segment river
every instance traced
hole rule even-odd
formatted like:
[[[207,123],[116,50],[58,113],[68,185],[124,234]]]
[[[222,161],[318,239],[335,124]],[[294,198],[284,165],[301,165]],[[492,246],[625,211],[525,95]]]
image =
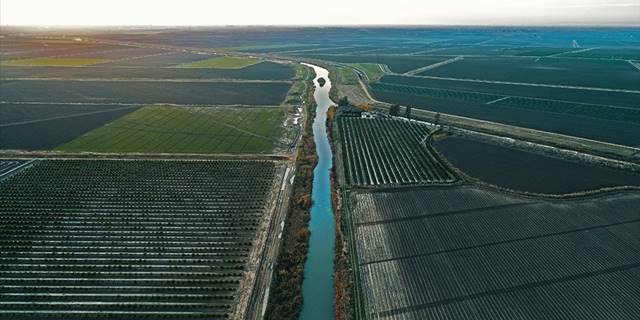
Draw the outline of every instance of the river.
[[[316,86],[314,96],[317,105],[315,118],[313,124],[313,130],[318,162],[314,170],[312,193],[312,203],[309,226],[311,232],[307,258],[304,269],[304,276],[302,292],[303,296],[303,303],[300,320],[329,320],[334,319],[334,291],[333,280],[334,262],[335,228],[334,214],[332,208],[330,184],[330,171],[332,167],[332,154],[326,129],[326,120],[328,107],[334,104],[330,99],[329,94],[331,83],[328,77],[328,70],[312,65],[306,65],[315,69],[316,77],[314,81]],[[321,88],[317,80],[321,77],[327,81]]]

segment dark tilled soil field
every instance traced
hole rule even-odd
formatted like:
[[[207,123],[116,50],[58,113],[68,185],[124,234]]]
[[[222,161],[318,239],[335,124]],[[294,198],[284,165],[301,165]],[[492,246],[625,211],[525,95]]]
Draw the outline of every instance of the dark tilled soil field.
[[[442,154],[455,166],[470,176],[492,184],[511,189],[540,193],[551,193],[556,194],[577,192],[615,186],[634,185],[640,185],[640,175],[612,169],[567,161],[503,147],[459,138],[448,138],[435,144],[435,148]]]

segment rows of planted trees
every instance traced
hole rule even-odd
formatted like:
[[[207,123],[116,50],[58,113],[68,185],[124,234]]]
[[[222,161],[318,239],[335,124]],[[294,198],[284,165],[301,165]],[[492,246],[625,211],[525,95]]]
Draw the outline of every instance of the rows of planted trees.
[[[354,240],[357,252],[359,276],[363,300],[364,319],[576,319],[635,319],[640,309],[636,302],[640,297],[637,286],[640,275],[640,211],[640,193],[633,191],[613,192],[561,200],[520,196],[472,186],[445,186],[406,189],[362,190],[351,193],[350,203],[354,220]]]
[[[428,184],[433,183],[449,183],[456,180],[454,174],[445,167],[436,157],[425,142],[429,132],[428,128],[424,125],[407,121],[380,118],[370,119],[351,117],[339,117],[339,122],[341,142],[344,156],[346,176],[350,184],[365,186],[394,185]]]
[[[154,318],[161,319],[226,318],[232,312],[239,284],[243,277],[254,237],[263,216],[275,173],[273,162],[253,161],[132,161],[110,160],[43,160],[4,181],[0,188],[0,318],[25,319],[43,318],[122,319]]]

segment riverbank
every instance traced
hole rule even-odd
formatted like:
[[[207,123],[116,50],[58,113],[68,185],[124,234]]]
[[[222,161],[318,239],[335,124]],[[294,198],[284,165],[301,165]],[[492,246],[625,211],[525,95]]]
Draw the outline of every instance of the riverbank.
[[[343,201],[345,201],[339,191],[339,186],[344,184],[343,179],[339,179],[342,166],[340,150],[336,147],[337,142],[336,137],[337,133],[334,128],[335,122],[335,106],[329,109],[327,120],[327,131],[329,135],[330,144],[334,158],[334,165],[331,171],[331,183],[332,203],[336,225],[335,230],[336,234],[334,264],[334,285],[335,295],[334,300],[336,320],[347,320],[352,319],[353,311],[353,307],[351,299],[353,286],[353,271],[349,259],[348,244],[345,236],[343,218]]]
[[[265,319],[297,320],[302,307],[302,293],[303,271],[308,249],[309,232],[308,225],[310,219],[311,197],[313,178],[313,170],[317,163],[316,147],[313,137],[312,126],[315,113],[316,104],[313,96],[314,90],[312,86],[307,91],[306,106],[303,111],[306,112],[304,129],[296,157],[296,174],[293,186],[293,194],[290,199],[288,217],[285,224],[281,248],[275,268],[274,277]]]

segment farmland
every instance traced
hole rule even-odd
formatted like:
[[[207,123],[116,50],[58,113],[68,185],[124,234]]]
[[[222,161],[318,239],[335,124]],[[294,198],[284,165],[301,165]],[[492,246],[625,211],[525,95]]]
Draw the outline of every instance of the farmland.
[[[494,108],[507,107],[540,112],[547,112],[588,117],[597,119],[629,122],[638,125],[640,124],[640,108],[625,107],[623,106],[619,107],[599,104],[585,103],[580,103],[568,101],[543,99],[539,98],[505,96],[494,94],[466,91],[433,88],[427,87],[398,85],[382,83],[375,83],[371,85],[374,90],[391,95],[395,93],[405,96],[412,96],[426,97],[425,102],[430,98],[448,100],[452,100],[458,102],[467,102],[479,104],[485,104],[484,108]]]
[[[640,175],[613,169],[558,159],[476,141],[453,137],[435,143],[435,149],[445,156],[449,162],[467,174],[480,180],[506,188],[537,193],[568,193],[591,190],[595,189],[628,185],[640,186]],[[473,157],[468,156],[473,153]]]
[[[386,76],[381,79],[381,82],[386,84],[405,85],[419,87],[434,88],[446,90],[472,91],[477,93],[494,94],[505,96],[513,96],[566,101],[581,103],[601,104],[606,105],[622,107],[637,107],[637,93],[627,92],[592,90],[586,90],[554,87],[515,85],[467,81],[463,80],[438,79],[414,77],[394,76]]]
[[[383,74],[384,73],[383,68],[381,65],[373,63],[356,63],[354,64],[350,64],[350,66],[354,67],[362,71],[366,74],[367,78],[371,80],[376,80],[380,78]]]
[[[637,90],[640,82],[640,72],[624,60],[592,60],[580,59],[503,57],[477,58],[471,57],[430,70],[424,71],[418,75],[459,78],[535,83],[569,85],[591,87],[614,88]]]
[[[162,67],[171,67],[183,64],[202,60],[212,56],[209,55],[183,52],[165,52],[161,54],[146,55],[134,58],[135,59],[124,59],[103,65],[105,66],[128,67],[153,67],[157,68]]]
[[[257,64],[261,61],[255,59],[240,57],[236,57],[222,56],[224,57],[219,57],[196,61],[181,65],[178,67],[189,68],[204,68],[227,69],[241,69],[251,65]]]
[[[518,30],[474,30],[466,28],[460,30],[410,29],[396,30],[383,29],[350,31],[349,35],[333,29],[323,38],[324,48],[298,48],[288,51],[278,50],[273,53],[303,59],[312,59],[352,66],[359,69],[367,76],[363,79],[376,101],[368,101],[369,105],[400,104],[432,111],[583,138],[629,146],[639,146],[635,137],[640,134],[638,111],[640,74],[637,68],[638,53],[637,30],[624,28],[601,30],[538,29],[526,31]],[[337,83],[337,95],[349,95],[360,104],[368,103],[362,97],[367,95],[352,93],[354,84],[359,84],[350,76],[341,74],[340,79],[346,79],[345,83]],[[379,75],[373,68],[375,64],[386,66]],[[349,69],[335,67],[335,73],[349,73]],[[574,39],[578,48],[573,47]]]
[[[639,31],[635,28],[444,28],[404,27],[384,28],[360,26],[356,28],[261,27],[94,29],[89,30],[3,29],[0,44],[0,149],[5,160],[0,161],[0,318],[178,319],[253,318],[263,312],[275,319],[296,319],[304,302],[329,313],[332,291],[337,319],[375,319],[635,319],[639,313],[640,193],[633,186],[604,191],[595,189],[639,184],[638,174],[606,168],[593,163],[638,165],[640,157]],[[332,150],[314,142],[313,129],[325,127],[323,121],[313,124],[312,73],[301,62],[316,64],[330,70],[331,99],[342,106],[331,109]],[[444,137],[456,132],[465,137],[492,136],[500,145]],[[309,242],[321,238],[323,259],[318,260]],[[324,287],[302,289],[301,283],[314,276]],[[328,232],[319,232],[310,218],[337,233],[334,244]],[[318,278],[306,261],[327,267]],[[573,154],[572,162],[541,155]],[[311,208],[321,208],[327,215],[316,219]],[[361,119],[356,108],[370,112]],[[304,291],[316,296],[302,300]]]
[[[440,163],[431,150],[421,143],[427,138],[429,131],[426,126],[405,121],[385,119],[364,119],[352,117],[340,117],[338,121],[346,171],[349,183],[363,186],[402,185],[438,183],[449,183],[455,181],[456,177]]]
[[[0,50],[3,54],[0,78],[0,149],[48,150],[68,144],[58,150],[89,151],[130,150],[134,152],[203,153],[266,153],[283,150],[283,130],[284,112],[273,107],[263,110],[252,108],[241,109],[243,113],[229,109],[224,113],[198,107],[225,106],[286,106],[285,99],[295,77],[291,64],[227,55],[223,56],[200,50],[186,50],[114,43],[105,43],[80,37],[57,39],[53,37],[33,37],[27,34],[4,37]],[[120,123],[139,125],[150,114],[143,110],[132,118],[122,117],[151,104],[161,111],[166,109],[161,105],[184,106],[184,110],[171,109],[174,115],[181,114],[182,122],[154,128],[145,125],[144,130],[116,129],[112,126],[97,129],[109,124]],[[135,139],[146,144],[116,140],[118,135],[134,133]],[[75,139],[96,129],[97,134],[91,133],[92,139]],[[159,117],[168,116],[160,111]]]
[[[616,48],[597,48],[593,50],[571,53],[573,52],[565,53],[560,56],[567,57],[585,58],[600,59],[623,59],[640,60],[640,49],[637,48],[633,49],[628,48],[624,49]]]
[[[108,62],[111,60],[103,59],[79,58],[31,58],[29,59],[25,59],[9,60],[0,62],[0,65],[4,67],[7,66],[26,66],[30,67],[43,66],[51,66],[74,67],[85,66],[98,64]]]
[[[371,55],[331,55],[309,54],[299,54],[303,57],[345,63],[370,63],[387,65],[393,72],[403,73],[428,65],[447,60],[447,57],[431,56],[393,56]]]
[[[139,106],[105,105],[60,105],[44,103],[45,104],[0,104],[0,149],[48,150],[61,144],[66,143],[83,134],[121,117],[139,108]]]
[[[188,68],[165,67],[157,68],[153,67],[95,66],[88,66],[81,68],[32,67],[3,67],[0,79],[31,78],[79,79],[175,79],[235,79],[258,80],[290,80],[294,75],[292,69],[286,65],[270,62],[262,62],[239,69]]]
[[[72,141],[58,147],[57,150],[73,152],[158,153],[197,153],[201,154],[269,153],[278,147],[282,148],[285,144],[280,140],[283,134],[282,122],[284,117],[279,107],[245,108],[147,106],[104,126],[79,137]]]
[[[371,86],[377,99],[399,104],[408,105],[428,110],[557,133],[632,146],[638,145],[636,137],[640,132],[640,121],[636,97],[639,94],[616,92],[602,92],[571,89],[516,86],[481,83],[472,83],[444,80],[389,76],[381,78],[381,83],[373,83]]]
[[[609,318],[632,319],[640,310],[634,302],[640,298],[634,284],[640,276],[637,251],[640,247],[638,228],[640,197],[637,193],[625,192],[568,200],[549,200],[518,197],[470,187],[436,187],[411,191],[357,192],[351,194],[352,210],[366,319],[382,318],[393,319],[538,319],[600,319]],[[626,298],[622,299],[611,298],[613,292]]]
[[[0,242],[5,253],[1,256],[2,317],[29,319],[44,315],[60,318],[104,319],[125,317],[132,319],[161,314],[163,319],[197,319],[226,318],[233,310],[238,288],[243,276],[256,232],[265,215],[276,169],[274,163],[259,161],[195,161],[45,160],[0,184],[3,203],[0,212],[3,221]]]
[[[93,58],[99,58],[108,59],[107,53],[127,51],[128,47],[106,44],[89,43],[57,39],[35,39],[28,36],[23,38],[17,37],[5,38],[2,42],[1,48],[3,60],[13,60],[42,58],[46,59],[55,58],[69,58],[95,56]],[[133,55],[137,54],[129,52]]]
[[[96,103],[155,104],[224,105],[240,104],[253,105],[278,105],[283,101],[290,86],[290,83],[241,83],[229,82],[225,83],[185,82],[138,81],[128,82],[90,81],[41,81],[0,81],[0,89],[4,100],[14,102],[56,102],[79,103],[85,102]]]

